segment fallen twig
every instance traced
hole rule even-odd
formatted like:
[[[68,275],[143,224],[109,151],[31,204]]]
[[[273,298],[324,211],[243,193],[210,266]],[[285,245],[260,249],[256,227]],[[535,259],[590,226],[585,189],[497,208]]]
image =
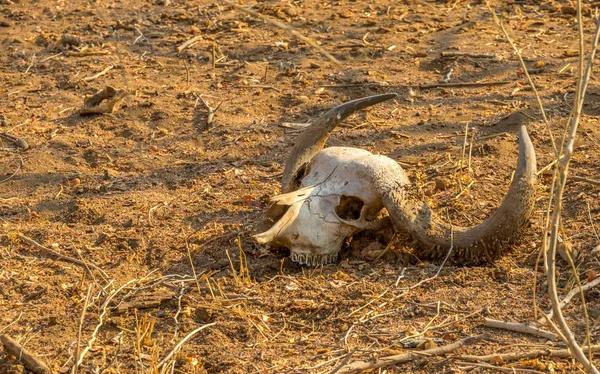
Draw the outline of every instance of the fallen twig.
[[[349,361],[356,350],[355,350],[346,354],[345,356],[339,365],[338,365],[327,374],[335,374],[339,372],[344,366],[346,366]]]
[[[461,360],[473,362],[506,362],[527,359],[532,359],[542,357],[548,357],[567,358],[571,355],[568,349],[561,349],[557,350],[549,349],[540,349],[536,350],[521,352],[498,354],[493,354],[480,356],[474,355],[462,355],[454,356],[454,358]],[[594,345],[591,347],[593,352],[597,352],[600,351],[600,345]],[[588,347],[584,347],[584,349],[588,349]]]
[[[445,264],[449,258],[453,250],[454,242],[454,228],[455,227],[451,226],[451,240],[450,247],[448,250],[447,254],[442,263],[439,267],[436,273],[436,274],[431,277],[424,279],[413,285],[408,288],[408,290],[411,290],[416,288],[425,283],[435,279],[438,277],[442,270]]]
[[[112,65],[110,65],[107,67],[102,71],[92,76],[81,79],[85,82],[89,82],[98,78],[106,74],[115,67]]]
[[[418,86],[420,89],[443,88],[455,88],[466,87],[464,88],[473,87],[471,88],[478,87],[482,87],[499,86],[514,83],[514,81],[493,81],[491,82],[466,82],[448,83],[426,84]]]
[[[4,332],[4,331],[8,330],[9,327],[16,323],[21,319],[23,312],[24,311],[20,311],[19,316],[14,320],[7,325],[3,327],[0,331],[0,333]]]
[[[584,285],[580,288],[575,286],[565,297],[559,304],[559,308],[561,309],[569,303],[573,297],[582,291],[584,292],[600,284],[600,277]],[[547,314],[548,318],[552,318],[553,314],[553,310],[550,310]],[[538,323],[543,323],[547,320],[543,317],[538,320]]]
[[[206,324],[199,327],[192,331],[177,343],[161,360],[158,365],[159,368],[162,368],[181,347],[184,344],[196,334],[200,331],[208,327],[212,326],[216,324],[216,322]]]
[[[472,362],[469,363],[465,362],[455,362],[459,365],[462,364],[466,364],[470,366],[470,369],[473,369],[475,367],[479,367],[487,369],[492,369],[496,372],[498,371],[512,373],[524,373],[541,374],[545,374],[545,372],[540,371],[532,369],[517,368],[511,367],[503,367],[499,366],[480,363],[476,363]],[[466,370],[468,368],[460,368]]]
[[[281,90],[273,86],[267,85],[243,85],[239,86],[235,86],[232,88],[242,88],[261,89],[269,89],[273,90],[277,92],[280,92]]]
[[[579,176],[571,176],[570,178],[572,181],[583,182],[597,186],[600,186],[600,182],[599,180],[595,180]]]
[[[81,339],[84,321],[85,321],[85,318],[89,304],[93,287],[93,284],[88,284],[88,290],[87,295],[83,306],[79,324],[75,354],[75,362],[78,363],[74,365],[71,372],[74,374],[77,374],[79,366],[79,360],[81,353]]]
[[[196,35],[179,46],[177,47],[177,51],[180,52],[191,46],[199,41],[203,39],[201,35]]]
[[[485,326],[494,328],[501,329],[523,333],[541,337],[551,340],[556,340],[556,334],[533,327],[525,324],[521,323],[508,322],[485,318]]]
[[[108,310],[108,306],[114,297],[118,294],[126,287],[132,283],[136,282],[138,279],[132,279],[107,296],[104,302],[100,308],[100,312],[99,319],[98,323],[92,333],[91,337],[86,346],[81,352],[77,358],[74,365],[74,369],[82,364],[86,354],[92,349],[93,345],[97,338],[97,335],[100,329],[103,325],[105,316]],[[106,289],[113,283],[112,279],[105,288]]]
[[[118,314],[124,313],[126,311],[132,309],[139,309],[152,308],[160,306],[164,302],[173,299],[175,296],[174,292],[165,290],[157,290],[159,291],[140,294],[135,297],[130,301],[121,303],[116,307],[112,309]]]
[[[19,172],[23,165],[23,159],[19,156],[20,163],[16,170],[10,175],[4,179],[2,180],[0,180],[0,184],[8,181],[11,179]]]
[[[355,373],[370,369],[372,369],[404,363],[426,356],[436,356],[448,354],[465,345],[471,344],[487,338],[487,335],[484,334],[472,337],[468,337],[451,344],[422,351],[416,351],[390,356],[379,358],[375,362],[363,361],[356,361],[341,368],[337,373],[342,374]]]
[[[33,54],[31,60],[31,61],[25,72],[26,75],[29,72],[35,61],[36,56],[37,55]]]
[[[202,95],[198,95],[194,107],[196,107],[198,103],[198,100],[202,102],[207,111],[207,116],[206,121],[205,128],[208,129],[212,123],[214,119],[214,116],[223,103],[224,101],[220,102],[217,106],[216,108],[212,108],[205,100]]]
[[[591,50],[588,56],[587,65],[584,70],[584,54],[583,19],[581,13],[581,0],[577,0],[577,18],[579,34],[579,62],[577,88],[568,128],[568,137],[566,130],[563,136],[563,158],[557,162],[555,177],[553,181],[550,200],[552,209],[548,208],[548,216],[552,210],[551,222],[546,224],[546,228],[550,233],[550,239],[545,233],[544,238],[545,259],[548,293],[554,313],[554,317],[565,338],[565,342],[575,357],[589,373],[600,374],[600,370],[593,364],[591,350],[586,356],[562,314],[560,303],[557,292],[556,267],[556,255],[558,244],[559,231],[561,231],[563,195],[568,177],[569,164],[574,152],[574,145],[576,138],[584,100],[600,36],[600,20],[598,20],[592,41]],[[589,319],[581,285],[579,284],[582,300],[582,309],[585,317],[586,329],[586,341],[590,345],[590,332]],[[572,268],[574,262],[570,261]]]
[[[372,86],[383,87],[388,86],[384,83],[376,82],[364,82],[366,83],[362,83],[340,84],[332,84],[318,85],[318,87],[329,88],[343,88],[362,87],[368,87]]]
[[[47,366],[45,362],[38,358],[22,346],[16,341],[7,335],[2,334],[4,335],[0,335],[0,340],[4,346],[5,351],[15,357],[24,364],[26,368],[37,374],[51,374],[52,370]]]
[[[449,51],[447,52],[441,52],[441,56],[444,57],[454,57],[465,56],[473,58],[496,58],[496,55],[492,54],[482,54],[467,52],[453,51]]]
[[[193,261],[191,251],[191,249],[184,229],[182,229],[186,248],[192,271],[199,294],[200,295],[202,295],[201,287],[198,278]]]
[[[28,244],[51,255],[56,256],[58,260],[62,260],[78,265],[82,267],[88,272],[88,268],[92,268],[97,271],[103,276],[105,280],[109,279],[108,275],[99,267],[92,263],[88,263],[62,254],[58,252],[46,247],[42,245],[30,238],[20,233],[16,235],[17,237]]]
[[[110,54],[110,51],[101,50],[99,51],[80,51],[82,52],[67,51],[66,53],[68,57],[82,57],[95,56],[106,55]]]

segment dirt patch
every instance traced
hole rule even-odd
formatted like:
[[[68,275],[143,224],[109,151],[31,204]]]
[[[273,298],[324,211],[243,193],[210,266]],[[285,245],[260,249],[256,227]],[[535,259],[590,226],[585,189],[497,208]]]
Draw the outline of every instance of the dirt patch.
[[[517,156],[517,130],[508,115],[520,110],[532,118],[528,128],[537,152],[540,170],[552,161],[551,141],[518,64],[481,1],[428,1],[388,3],[384,1],[248,3],[254,10],[289,24],[318,43],[342,62],[337,66],[288,33],[222,4],[205,1],[136,1],[84,2],[0,0],[0,131],[27,140],[29,150],[0,137],[0,331],[14,337],[59,372],[69,372],[75,359],[80,321],[83,315],[80,349],[84,349],[100,324],[92,349],[86,352],[80,372],[141,372],[156,368],[172,347],[194,329],[207,324],[174,355],[179,372],[217,373],[328,372],[344,361],[366,360],[407,351],[403,343],[414,335],[442,344],[485,332],[493,339],[459,349],[458,354],[486,354],[552,346],[559,349],[561,343],[484,327],[482,317],[518,322],[534,322],[532,288],[537,288],[539,309],[549,310],[545,279],[534,275],[552,172],[540,174],[539,198],[529,235],[498,262],[481,267],[445,267],[437,279],[407,292],[406,288],[435,274],[440,263],[427,264],[414,257],[411,240],[398,240],[385,256],[376,256],[393,238],[391,231],[356,236],[344,249],[337,263],[313,269],[290,264],[285,249],[266,250],[249,238],[270,197],[279,193],[281,171],[298,131],[280,126],[281,122],[307,122],[342,101],[379,93],[398,92],[399,98],[352,116],[335,131],[328,144],[354,146],[395,158],[422,189],[436,211],[460,225],[476,225],[495,211],[506,191]],[[577,44],[574,19],[563,3],[551,1],[511,2],[495,4],[533,71],[556,138],[561,136],[575,90]],[[588,183],[574,180],[567,185],[563,238],[573,250],[582,282],[598,268],[600,189]],[[592,78],[571,174],[597,180],[600,163],[598,119],[598,79]],[[129,93],[114,113],[79,116],[85,98],[108,86]],[[393,368],[387,372],[490,372],[450,358],[432,358]],[[70,262],[61,261],[18,240],[19,231],[55,251],[100,266],[114,282]],[[543,358],[516,362],[515,368],[577,372],[571,360]],[[564,310],[580,342],[586,329],[577,299]],[[418,89],[421,85],[443,83],[511,81],[503,85]],[[566,294],[576,282],[566,263],[561,260],[560,289]],[[592,318],[600,314],[600,293],[590,290],[586,300]],[[18,372],[21,368],[13,357],[0,356],[0,372]],[[441,57],[443,51],[495,54],[495,58]],[[200,95],[217,111],[210,126]],[[595,22],[587,12],[585,27],[590,34]],[[593,323],[591,341],[598,342],[599,330]],[[87,312],[82,313],[90,289]],[[194,37],[194,43],[178,48]]]

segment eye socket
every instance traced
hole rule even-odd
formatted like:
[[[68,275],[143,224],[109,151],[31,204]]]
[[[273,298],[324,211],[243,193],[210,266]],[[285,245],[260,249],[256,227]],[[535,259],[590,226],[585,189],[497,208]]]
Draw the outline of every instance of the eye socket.
[[[354,221],[360,218],[361,213],[364,203],[360,198],[354,196],[350,196],[342,195],[340,198],[340,202],[335,209],[336,214],[342,219],[348,221]]]
[[[309,172],[309,164],[307,163],[305,163],[298,169],[293,179],[297,186],[299,186],[300,185],[302,180]]]

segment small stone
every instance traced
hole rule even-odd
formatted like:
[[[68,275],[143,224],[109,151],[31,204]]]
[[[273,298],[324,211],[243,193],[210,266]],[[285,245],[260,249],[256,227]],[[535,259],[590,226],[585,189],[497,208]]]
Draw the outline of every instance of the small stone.
[[[11,23],[5,20],[1,20],[0,23],[0,27],[11,27],[12,25]]]
[[[289,8],[285,8],[284,11],[287,15],[291,17],[295,17],[298,16],[298,10],[294,7],[287,7]]]
[[[443,191],[447,189],[448,185],[446,181],[442,179],[437,179],[435,182],[435,189],[439,191]]]
[[[78,46],[82,44],[82,40],[78,37],[73,35],[67,34],[63,34],[61,38],[61,43],[66,46]]]

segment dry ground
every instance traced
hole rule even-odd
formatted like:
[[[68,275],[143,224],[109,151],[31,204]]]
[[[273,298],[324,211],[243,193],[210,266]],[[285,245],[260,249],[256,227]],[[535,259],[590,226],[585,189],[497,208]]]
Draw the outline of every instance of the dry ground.
[[[349,362],[403,352],[408,337],[422,334],[441,345],[484,332],[493,338],[458,350],[457,354],[484,354],[562,345],[541,338],[482,327],[482,316],[514,322],[534,322],[532,288],[538,289],[538,307],[548,310],[545,279],[533,277],[551,176],[541,174],[538,205],[529,235],[498,262],[481,267],[445,266],[439,278],[407,292],[406,288],[436,273],[439,264],[421,263],[411,255],[410,242],[396,243],[395,249],[376,261],[368,250],[386,245],[390,233],[364,236],[345,249],[338,263],[314,269],[291,265],[284,250],[270,251],[255,244],[249,236],[269,197],[277,194],[283,164],[297,133],[280,126],[282,122],[305,122],[340,102],[376,93],[398,92],[399,98],[353,116],[335,132],[328,144],[357,146],[395,158],[430,197],[430,203],[456,223],[474,225],[494,211],[505,193],[517,153],[516,126],[503,117],[522,109],[535,119],[529,126],[541,169],[551,161],[550,140],[518,64],[482,1],[272,1],[243,4],[288,24],[315,40],[342,62],[338,67],[290,34],[222,4],[201,0],[102,0],[98,1],[0,0],[0,130],[26,140],[31,148],[22,151],[5,138],[0,145],[0,332],[16,338],[59,373],[71,370],[79,336],[82,351],[101,321],[102,302],[124,285],[108,306],[92,348],[85,356],[79,372],[142,372],[154,367],[174,345],[195,328],[214,322],[189,340],[175,356],[175,372],[226,373],[328,373],[347,358]],[[495,4],[527,60],[551,120],[554,134],[559,136],[567,118],[576,84],[576,24],[568,2],[512,1]],[[598,270],[600,189],[587,182],[570,182],[566,199],[563,238],[575,253],[579,274],[583,282]],[[504,369],[483,369],[450,356],[415,361],[386,372],[520,372],[579,372],[570,360],[557,358],[487,363]],[[599,86],[593,75],[571,174],[597,180],[600,165]],[[121,108],[112,114],[83,117],[77,112],[85,96],[108,85],[131,92]],[[92,279],[81,266],[52,257],[17,238],[19,232],[63,254],[95,264],[105,271],[111,283],[94,270]],[[445,81],[450,83],[510,81],[497,86],[419,89],[420,85]],[[577,299],[564,310],[581,341],[585,324]],[[561,261],[560,287],[564,295],[576,283],[565,261]],[[0,373],[16,373],[23,369],[13,357],[0,353]],[[600,293],[591,290],[586,296],[591,318],[600,317]],[[495,54],[494,58],[441,57],[443,50]],[[208,128],[205,107],[196,100],[200,93],[213,108],[223,102]],[[466,125],[474,136],[466,135],[472,170],[456,168],[463,158]],[[584,24],[589,36],[595,23],[587,11]],[[179,52],[176,48],[196,35],[197,43]],[[600,331],[592,320],[592,341],[598,342]],[[80,38],[79,46],[62,38],[65,33]],[[112,65],[106,75],[85,80]],[[199,281],[195,284],[190,256]],[[587,10],[598,2],[585,1]]]

